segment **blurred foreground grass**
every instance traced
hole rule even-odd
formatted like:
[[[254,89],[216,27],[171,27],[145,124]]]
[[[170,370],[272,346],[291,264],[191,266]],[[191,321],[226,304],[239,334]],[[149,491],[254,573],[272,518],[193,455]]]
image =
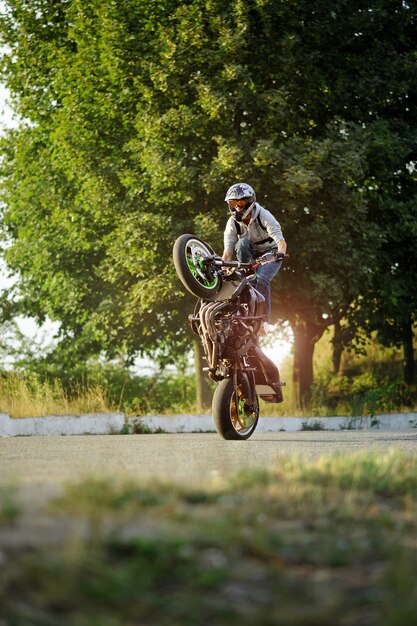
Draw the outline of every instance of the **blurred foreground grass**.
[[[63,495],[49,506],[48,516],[72,519],[72,531],[52,551],[50,546],[29,550],[4,551],[0,582],[0,623],[9,626],[138,626],[315,625],[414,626],[417,622],[417,458],[396,452],[382,456],[372,454],[326,457],[311,463],[289,460],[267,470],[243,471],[227,481],[189,489],[170,483],[121,482],[91,479],[67,487]],[[18,520],[5,518],[1,524],[18,524]]]

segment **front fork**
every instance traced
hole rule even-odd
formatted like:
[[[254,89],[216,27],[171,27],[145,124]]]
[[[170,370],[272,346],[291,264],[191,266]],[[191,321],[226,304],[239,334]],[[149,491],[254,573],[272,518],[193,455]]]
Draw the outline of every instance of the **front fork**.
[[[248,372],[246,373],[248,384],[248,391],[246,400],[243,409],[245,414],[249,415],[257,411],[256,400],[256,395],[254,379],[252,372]],[[238,395],[238,369],[237,360],[236,360],[233,367],[233,387],[235,399],[237,410],[240,405],[241,400]],[[245,387],[242,383],[242,391],[246,393]]]

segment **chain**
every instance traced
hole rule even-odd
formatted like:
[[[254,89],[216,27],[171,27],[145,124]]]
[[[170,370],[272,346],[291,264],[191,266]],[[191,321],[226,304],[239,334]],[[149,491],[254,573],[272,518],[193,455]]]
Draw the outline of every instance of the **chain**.
[[[237,381],[237,359],[234,364],[233,371],[233,387],[235,394],[237,391],[237,386],[238,388]]]

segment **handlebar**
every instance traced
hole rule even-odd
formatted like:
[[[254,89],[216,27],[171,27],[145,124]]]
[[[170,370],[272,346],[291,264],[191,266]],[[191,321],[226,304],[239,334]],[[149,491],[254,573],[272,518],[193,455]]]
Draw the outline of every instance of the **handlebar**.
[[[227,267],[239,269],[249,269],[253,270],[265,264],[277,261],[281,261],[290,255],[278,252],[269,252],[249,262],[229,261],[224,261],[221,257],[217,256],[206,257],[205,262],[214,262],[215,265],[219,267]]]

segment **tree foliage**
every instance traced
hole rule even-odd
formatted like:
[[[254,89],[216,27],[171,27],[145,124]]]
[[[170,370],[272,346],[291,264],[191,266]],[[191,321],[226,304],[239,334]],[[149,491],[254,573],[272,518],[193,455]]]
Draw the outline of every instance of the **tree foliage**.
[[[215,0],[108,0],[7,0],[0,31],[7,48],[1,67],[21,123],[3,139],[2,188],[8,264],[22,276],[15,297],[22,310],[41,319],[47,315],[62,322],[62,347],[76,358],[104,350],[110,354],[170,349],[186,340],[185,310],[192,304],[175,279],[170,259],[173,240],[183,232],[196,232],[221,248],[221,234],[226,218],[223,203],[225,189],[235,180],[246,180],[256,188],[259,201],[278,217],[289,245],[290,261],[274,283],[273,316],[291,322],[295,335],[295,375],[305,396],[311,384],[313,346],[327,326],[349,319],[346,341],[381,311],[390,276],[389,302],[394,327],[407,308],[408,320],[415,320],[415,296],[410,296],[415,275],[415,187],[413,167],[416,147],[415,101],[416,87],[415,6],[389,0],[323,0],[313,3],[307,0],[233,0],[228,4]]]

